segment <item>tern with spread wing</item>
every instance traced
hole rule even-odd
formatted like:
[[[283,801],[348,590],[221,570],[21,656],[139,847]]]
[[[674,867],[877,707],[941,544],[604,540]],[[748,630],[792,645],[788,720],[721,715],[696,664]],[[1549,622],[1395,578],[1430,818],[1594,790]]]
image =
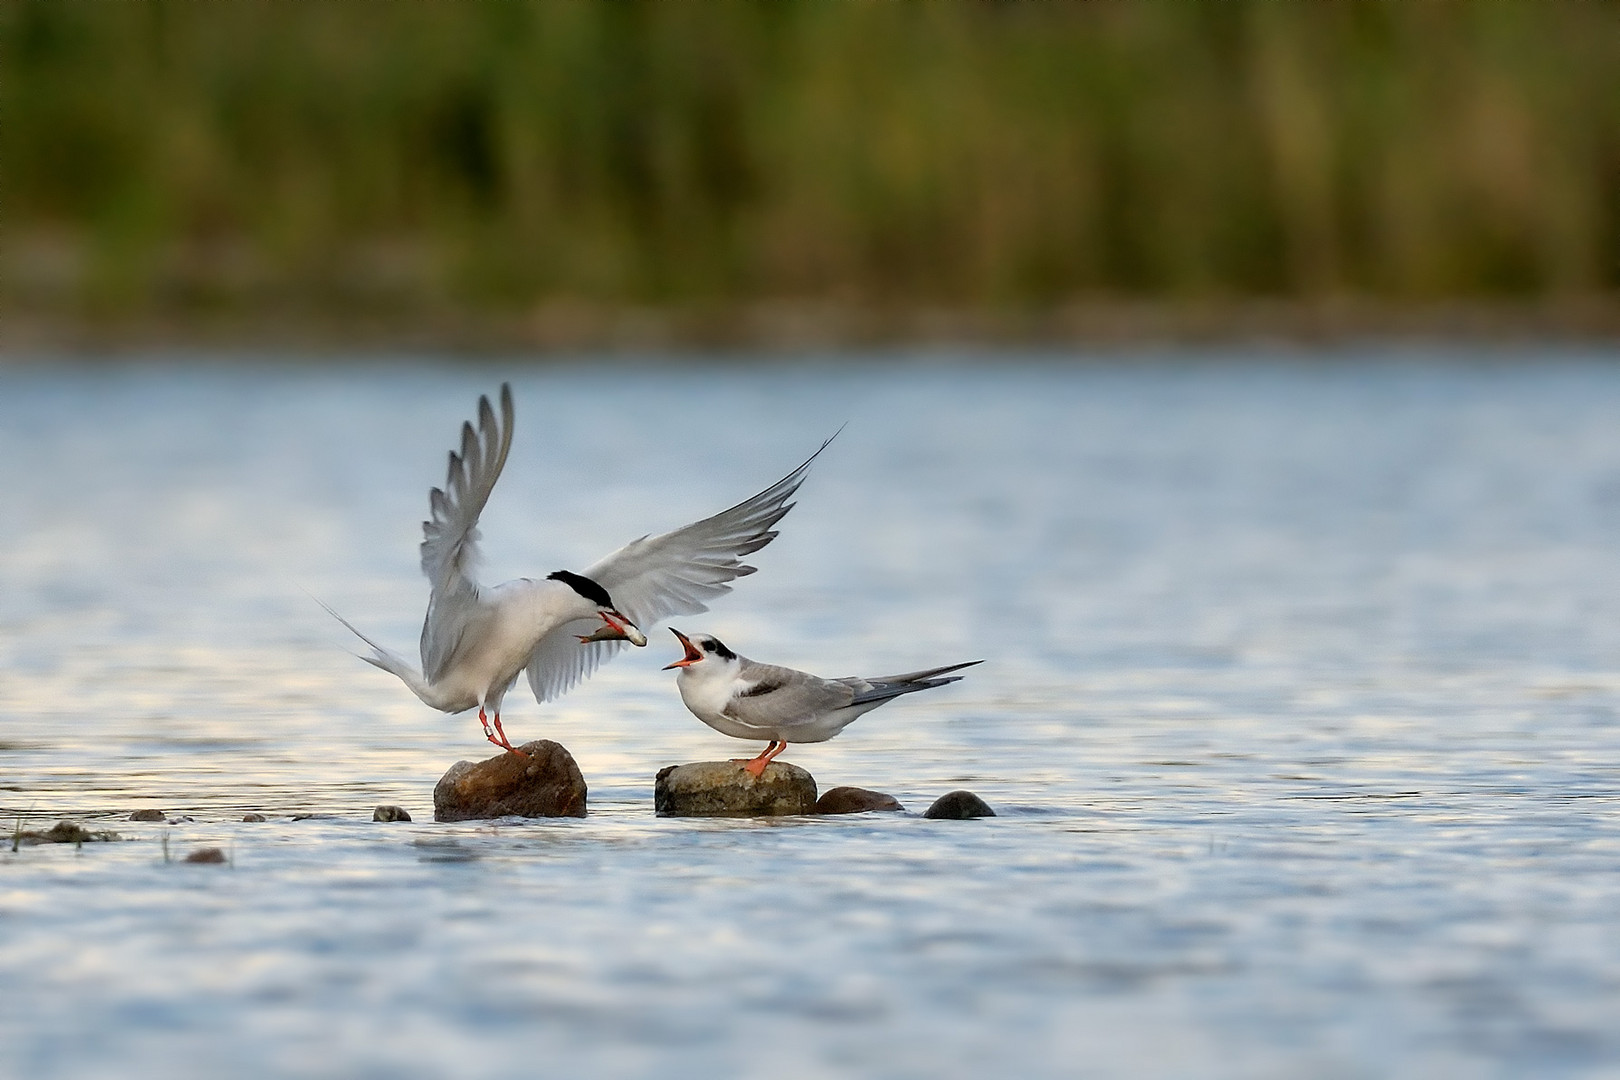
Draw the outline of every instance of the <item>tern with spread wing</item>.
[[[769,739],[768,747],[743,765],[757,780],[770,762],[791,744],[830,740],[858,717],[899,696],[960,681],[961,677],[947,674],[980,663],[973,661],[897,675],[825,679],[799,670],[757,662],[735,653],[710,634],[687,635],[670,628],[685,649],[685,656],[664,669],[679,669],[677,685],[683,701],[694,716],[721,733],[741,739]]]
[[[423,523],[421,566],[431,588],[420,644],[421,671],[400,655],[381,647],[340,616],[330,612],[373,649],[363,660],[396,676],[427,705],[451,714],[476,708],[488,741],[516,753],[500,723],[501,700],[523,670],[539,703],[560,697],[622,648],[625,641],[645,646],[643,629],[669,616],[706,611],[708,602],[730,591],[732,580],[756,572],[741,560],[779,535],[773,528],[794,504],[790,501],[821,449],[780,481],[726,511],[670,532],[633,541],[579,573],[559,569],[540,580],[522,578],[493,586],[481,586],[474,577],[479,542],[478,520],[507,459],[513,432],[514,409],[509,385],[502,384],[499,421],[487,397],[479,399],[477,425],[463,424],[460,450],[450,452],[446,487],[430,491],[431,518]]]

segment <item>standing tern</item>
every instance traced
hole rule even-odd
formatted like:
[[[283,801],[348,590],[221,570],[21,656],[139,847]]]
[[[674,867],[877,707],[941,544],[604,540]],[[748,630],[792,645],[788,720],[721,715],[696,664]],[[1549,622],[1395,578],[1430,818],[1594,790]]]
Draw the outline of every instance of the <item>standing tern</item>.
[[[703,722],[721,733],[741,739],[770,739],[768,747],[743,765],[756,780],[789,743],[821,742],[831,739],[860,716],[899,696],[960,681],[961,676],[938,677],[983,662],[973,661],[897,675],[825,679],[803,671],[757,662],[735,653],[714,637],[703,633],[690,638],[670,628],[685,649],[684,657],[663,669],[679,669],[676,683],[685,706]]]
[[[423,523],[421,567],[431,587],[420,643],[421,671],[403,657],[380,646],[330,608],[326,609],[373,650],[364,660],[396,676],[427,705],[450,714],[478,708],[486,739],[505,750],[520,753],[505,736],[500,717],[502,699],[524,669],[537,701],[544,703],[561,696],[622,649],[624,641],[645,647],[643,629],[671,615],[706,612],[708,602],[730,591],[732,580],[756,572],[741,560],[778,536],[773,528],[795,503],[789,502],[829,439],[810,458],[775,484],[725,511],[667,533],[636,539],[579,573],[559,569],[540,580],[525,578],[485,587],[473,577],[478,555],[478,520],[507,459],[513,432],[514,409],[509,384],[501,385],[499,423],[487,397],[480,396],[476,431],[470,422],[463,425],[459,452],[450,452],[446,486],[430,490],[431,518]]]

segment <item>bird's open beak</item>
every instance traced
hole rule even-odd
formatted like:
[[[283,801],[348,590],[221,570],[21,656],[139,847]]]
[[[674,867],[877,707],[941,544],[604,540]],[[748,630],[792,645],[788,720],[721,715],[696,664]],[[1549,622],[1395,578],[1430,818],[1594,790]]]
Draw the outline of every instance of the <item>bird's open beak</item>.
[[[671,627],[671,632],[679,639],[685,650],[684,658],[665,666],[662,670],[668,670],[676,668],[684,668],[703,659],[703,655],[683,633]]]
[[[619,613],[607,611],[598,611],[599,615],[605,625],[589,635],[576,635],[582,643],[603,641],[626,640],[637,646],[646,646],[647,639],[643,632],[632,622]]]

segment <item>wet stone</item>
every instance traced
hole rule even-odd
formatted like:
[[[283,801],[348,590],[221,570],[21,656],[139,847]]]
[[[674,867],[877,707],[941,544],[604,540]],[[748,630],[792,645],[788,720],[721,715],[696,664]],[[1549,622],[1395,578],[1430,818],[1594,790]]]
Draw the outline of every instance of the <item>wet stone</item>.
[[[162,810],[146,808],[134,811],[129,815],[128,820],[138,822],[167,822],[167,816]]]
[[[958,790],[946,794],[935,801],[924,814],[924,818],[935,819],[962,820],[975,818],[996,816],[994,811],[980,798],[972,792],[964,790]]]
[[[373,822],[411,822],[412,818],[408,811],[397,805],[386,804],[377,806],[374,810]]]
[[[827,790],[816,802],[812,812],[819,814],[847,814],[871,811],[903,811],[903,806],[891,795],[857,787],[843,786]]]
[[[182,861],[186,863],[203,864],[222,864],[227,862],[227,858],[223,850],[217,847],[207,847],[197,849],[189,853]]]
[[[242,822],[265,822],[267,819],[265,815],[257,812],[249,812],[242,817]]]
[[[528,757],[506,752],[480,762],[459,761],[449,769],[439,781],[434,790],[434,820],[447,822],[515,816],[528,817],[585,817],[588,790],[578,766],[566,748],[550,740],[534,740],[519,747]]]
[[[740,762],[712,761],[666,767],[658,773],[655,782],[655,809],[658,815],[674,817],[701,816],[755,817],[809,814],[815,812],[817,790],[814,778],[802,768],[785,762],[771,762],[757,780],[745,770]]]

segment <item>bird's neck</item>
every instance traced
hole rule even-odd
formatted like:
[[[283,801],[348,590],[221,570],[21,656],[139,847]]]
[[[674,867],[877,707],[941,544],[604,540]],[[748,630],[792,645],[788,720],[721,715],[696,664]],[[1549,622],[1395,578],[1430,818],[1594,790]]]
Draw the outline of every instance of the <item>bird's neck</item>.
[[[554,626],[580,619],[595,618],[597,605],[581,596],[572,588],[558,581],[524,579],[533,616],[536,622]]]

